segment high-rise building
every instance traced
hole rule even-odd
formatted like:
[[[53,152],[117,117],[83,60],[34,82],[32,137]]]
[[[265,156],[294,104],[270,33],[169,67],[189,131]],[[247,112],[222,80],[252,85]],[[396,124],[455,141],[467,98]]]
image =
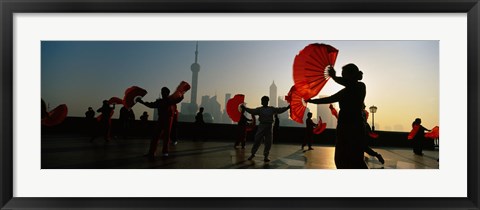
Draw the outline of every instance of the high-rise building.
[[[192,77],[192,83],[191,94],[191,98],[190,102],[193,104],[197,104],[197,98],[198,80],[198,74],[200,70],[200,66],[198,63],[198,41],[196,44],[195,58],[195,62],[191,65]]]
[[[275,81],[273,81],[270,87],[270,106],[272,106],[276,107],[277,105],[277,87],[274,82]]]
[[[190,115],[195,115],[198,109],[197,99],[198,83],[198,75],[200,70],[200,66],[198,63],[198,42],[196,42],[195,59],[194,63],[192,64],[190,68],[192,72],[191,91],[191,96],[190,103],[182,103],[181,107],[181,111],[183,114]]]
[[[204,107],[204,118],[205,122],[212,123],[221,123],[222,114],[221,111],[221,107],[217,100],[217,96],[215,96],[211,97],[207,95],[202,97],[200,107]]]
[[[229,100],[231,99],[231,95],[230,93],[226,93],[225,96],[225,100],[224,107],[222,115],[222,123],[231,124],[232,122],[232,121],[228,115],[227,111],[226,110],[226,105],[228,101]]]

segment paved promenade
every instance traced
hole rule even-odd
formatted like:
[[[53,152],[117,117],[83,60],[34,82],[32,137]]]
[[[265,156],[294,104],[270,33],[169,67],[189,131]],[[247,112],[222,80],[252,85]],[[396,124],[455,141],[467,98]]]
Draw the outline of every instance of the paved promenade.
[[[252,142],[247,142],[246,149],[233,149],[233,142],[179,140],[178,144],[170,146],[170,152],[168,157],[158,157],[151,162],[143,156],[148,150],[149,139],[115,139],[108,143],[99,137],[92,142],[86,137],[43,136],[42,141],[42,169],[335,169],[333,158],[334,147],[329,145],[314,145],[314,150],[301,150],[300,145],[286,144],[273,144],[270,154],[271,161],[266,164],[263,160],[263,144],[252,161],[247,160],[252,146]],[[367,165],[372,169],[439,169],[439,154],[438,150],[424,150],[424,156],[414,155],[410,148],[372,148],[385,158],[385,164],[381,164],[375,157],[371,157],[365,154]]]

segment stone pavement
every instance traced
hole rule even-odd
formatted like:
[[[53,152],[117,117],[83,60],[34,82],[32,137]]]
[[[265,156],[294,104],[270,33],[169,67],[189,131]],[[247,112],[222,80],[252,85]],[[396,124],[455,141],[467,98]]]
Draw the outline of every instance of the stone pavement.
[[[142,156],[148,151],[149,139],[115,139],[108,143],[99,137],[91,143],[87,137],[42,136],[41,157],[42,169],[336,169],[333,159],[334,153],[334,147],[330,145],[314,145],[314,150],[301,150],[300,145],[286,144],[273,144],[270,154],[271,161],[266,164],[263,160],[263,144],[258,150],[255,158],[250,161],[248,159],[253,142],[247,142],[246,149],[233,149],[233,142],[180,140],[177,145],[171,145],[169,157],[157,157],[153,162]],[[424,156],[414,155],[410,148],[372,148],[385,158],[385,164],[381,164],[375,157],[371,157],[365,154],[368,166],[372,169],[439,169],[439,150],[424,150]]]

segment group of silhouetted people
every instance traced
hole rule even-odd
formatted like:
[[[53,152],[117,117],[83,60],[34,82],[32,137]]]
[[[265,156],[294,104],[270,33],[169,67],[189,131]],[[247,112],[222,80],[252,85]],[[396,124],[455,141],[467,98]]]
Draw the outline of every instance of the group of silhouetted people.
[[[108,100],[104,100],[101,107],[96,110],[96,112],[101,114],[95,119],[95,112],[92,107],[88,107],[88,109],[85,113],[85,116],[88,132],[91,138],[90,139],[91,143],[101,132],[105,141],[108,142],[112,140],[112,123],[111,119],[113,112],[115,108],[115,104],[110,105]],[[124,106],[120,109],[119,120],[120,126],[116,129],[119,130],[119,133],[125,140],[132,131],[133,123],[135,120],[135,114],[131,108],[127,108]],[[148,119],[148,115],[145,111],[140,118],[142,122],[146,122]]]
[[[328,97],[306,100],[306,102],[316,104],[326,104],[338,102],[340,108],[336,130],[336,137],[334,159],[335,164],[338,169],[368,169],[364,157],[364,152],[375,157],[383,164],[384,160],[382,156],[370,148],[367,143],[371,129],[366,119],[364,100],[366,96],[366,85],[362,82],[363,74],[355,64],[348,64],[342,67],[342,76],[337,78],[335,69],[329,67],[328,74],[334,81],[345,87],[336,93]],[[269,97],[263,96],[260,101],[262,106],[255,108],[249,108],[241,105],[241,115],[238,125],[238,137],[235,142],[234,148],[240,147],[244,150],[248,131],[252,126],[256,126],[253,145],[248,160],[253,159],[262,142],[264,142],[263,159],[266,163],[270,161],[269,155],[274,135],[278,135],[279,120],[278,115],[288,110],[291,106],[283,107],[275,107],[269,106]],[[170,90],[165,86],[161,90],[161,98],[151,102],[145,102],[140,98],[135,101],[158,111],[158,117],[147,155],[151,161],[155,158],[159,141],[163,139],[161,154],[166,158],[169,154],[169,142],[176,143],[176,138],[178,115],[177,104],[183,100],[183,96],[176,98],[170,97]],[[101,113],[100,122],[105,140],[110,141],[111,123],[111,115],[116,105],[111,105],[105,100],[97,112]],[[413,140],[414,154],[422,155],[422,146],[424,138],[424,132],[429,130],[420,125],[422,120],[416,119],[411,126],[418,125],[419,129]],[[301,147],[308,146],[308,150],[313,150],[312,144],[313,140],[313,130],[317,126],[312,119],[312,113],[307,113],[305,137]],[[135,117],[132,110],[123,107],[120,111],[120,120],[123,132],[127,132],[131,121]],[[205,122],[203,118],[204,107],[201,107],[195,117],[196,132],[194,140],[198,137],[205,139],[204,133]],[[95,120],[93,110],[90,106],[85,115],[92,125]],[[146,123],[149,115],[145,111],[140,118],[142,123]],[[252,119],[246,118],[245,113],[252,114]],[[254,125],[257,116],[259,123]]]
[[[306,102],[317,104],[339,103],[340,109],[337,126],[337,134],[334,157],[337,168],[342,169],[351,169],[355,168],[359,169],[368,168],[364,160],[364,152],[366,151],[373,155],[379,157],[378,153],[374,153],[366,144],[367,128],[366,120],[362,113],[364,109],[364,99],[366,95],[366,85],[359,81],[363,79],[363,74],[355,64],[348,64],[342,67],[342,77],[337,77],[334,69],[330,68],[328,71],[330,77],[344,88],[335,94],[329,97],[317,99],[310,99]],[[253,117],[258,116],[259,123],[257,126],[253,145],[248,159],[252,161],[263,140],[264,146],[263,154],[265,162],[270,162],[269,155],[272,143],[274,126],[278,130],[278,119],[278,115],[288,110],[290,106],[280,108],[269,106],[269,97],[263,96],[261,99],[262,106],[253,109],[241,105],[241,118],[238,124],[239,130],[239,138],[235,143],[235,147],[240,146],[245,149],[246,130],[248,124],[251,120],[244,116],[245,112],[250,113]],[[157,109],[158,113],[158,119],[154,136],[151,141],[148,153],[145,155],[150,159],[154,159],[157,149],[158,142],[163,138],[162,156],[167,157],[169,151],[168,146],[172,136],[171,133],[176,131],[176,124],[178,116],[178,111],[175,105],[183,100],[183,96],[178,98],[169,97],[170,91],[166,86],[161,89],[161,98],[153,102],[145,102],[141,99],[137,99],[137,102],[150,108]],[[96,111],[102,113],[101,124],[103,128],[105,140],[110,141],[110,117],[115,106],[109,106],[108,101],[104,101],[102,107]],[[313,150],[312,143],[313,128],[317,125],[311,120],[312,114],[308,112],[306,124],[306,135],[302,147],[308,145],[309,150]],[[120,115],[123,130],[129,126],[129,120],[134,119],[133,112],[123,106]],[[203,119],[203,106],[195,117],[195,124],[197,128],[202,129],[205,123]],[[88,118],[92,118],[92,108],[86,114]],[[149,116],[144,113],[141,118],[144,121]]]

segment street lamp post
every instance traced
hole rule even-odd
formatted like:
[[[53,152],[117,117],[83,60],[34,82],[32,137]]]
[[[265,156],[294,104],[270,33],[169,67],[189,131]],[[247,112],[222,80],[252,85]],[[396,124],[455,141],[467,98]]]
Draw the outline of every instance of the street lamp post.
[[[374,120],[374,114],[376,113],[377,109],[377,107],[373,105],[374,106],[369,107],[369,109],[372,114],[372,131],[375,131]]]

